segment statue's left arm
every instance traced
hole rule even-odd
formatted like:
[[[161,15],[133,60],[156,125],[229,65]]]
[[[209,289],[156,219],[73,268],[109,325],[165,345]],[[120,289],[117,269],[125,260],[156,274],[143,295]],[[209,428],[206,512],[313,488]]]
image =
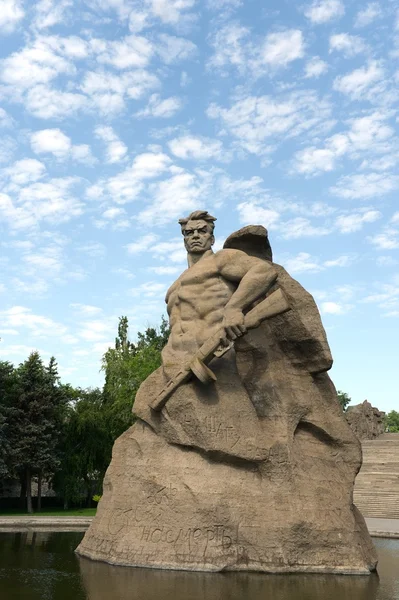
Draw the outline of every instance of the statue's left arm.
[[[249,306],[260,297],[264,296],[277,279],[277,273],[273,267],[269,262],[248,255],[240,250],[229,249],[225,249],[215,254],[220,276],[239,285],[225,307],[224,325],[227,337],[230,339],[234,339],[245,333],[244,319],[243,310]]]

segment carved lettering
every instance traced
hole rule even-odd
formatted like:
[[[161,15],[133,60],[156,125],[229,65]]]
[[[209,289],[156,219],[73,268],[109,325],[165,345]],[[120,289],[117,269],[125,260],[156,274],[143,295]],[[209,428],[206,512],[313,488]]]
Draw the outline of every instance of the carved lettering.
[[[142,528],[142,533],[141,540],[148,541],[149,541],[151,533],[151,529],[144,526]]]
[[[206,550],[209,544],[216,546],[220,546],[224,549],[229,549],[235,542],[230,532],[220,525],[217,525],[206,528],[192,528],[175,530],[164,527],[141,526],[141,541],[148,542],[154,544],[164,543],[169,544],[187,545],[190,553],[193,546],[204,545]]]

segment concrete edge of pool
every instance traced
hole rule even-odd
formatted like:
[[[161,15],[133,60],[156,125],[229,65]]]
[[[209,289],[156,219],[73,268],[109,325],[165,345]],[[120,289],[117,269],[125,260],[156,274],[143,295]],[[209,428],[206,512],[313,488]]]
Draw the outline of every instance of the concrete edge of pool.
[[[94,517],[60,517],[38,516],[10,516],[8,517],[0,517],[0,532],[23,532],[32,531],[43,532],[51,530],[54,531],[67,532],[71,531],[80,532],[86,531]],[[399,519],[365,518],[371,537],[377,537],[399,539]]]

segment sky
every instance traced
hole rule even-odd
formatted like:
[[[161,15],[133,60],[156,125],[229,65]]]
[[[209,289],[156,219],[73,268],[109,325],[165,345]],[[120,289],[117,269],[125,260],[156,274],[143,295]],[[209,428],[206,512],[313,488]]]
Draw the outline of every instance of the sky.
[[[0,31],[0,359],[19,364],[35,349],[46,362],[55,355],[63,382],[82,387],[102,385],[101,356],[115,340],[119,316],[128,315],[131,340],[140,331],[160,323],[167,288],[187,266],[178,219],[199,208],[216,215],[216,250],[230,233],[248,224],[261,224],[268,228],[275,259],[316,298],[334,357],[333,382],[357,404],[366,399],[382,410],[399,410],[398,362],[399,306],[399,136],[399,0],[365,2],[361,0],[77,0],[1,0]]]

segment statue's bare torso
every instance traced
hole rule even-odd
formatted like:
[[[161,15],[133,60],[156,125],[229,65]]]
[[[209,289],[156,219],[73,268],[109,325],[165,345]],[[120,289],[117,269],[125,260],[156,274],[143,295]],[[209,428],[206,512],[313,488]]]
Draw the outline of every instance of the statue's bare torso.
[[[237,285],[221,276],[217,253],[204,258],[187,270],[172,284],[167,293],[166,298],[171,330],[169,341],[164,354],[164,362],[169,363],[172,359],[172,354],[191,353],[195,352],[216,330],[221,328],[224,317],[224,309],[236,289]]]
[[[273,268],[264,261],[250,256],[240,250],[224,249],[215,254],[211,251],[185,271],[173,284],[167,292],[166,299],[171,331],[168,343],[162,353],[164,367],[180,367],[191,360],[197,349],[211,336],[223,327],[229,326],[229,315],[239,313],[258,297],[266,291],[274,274]],[[227,331],[231,340],[241,333],[234,327],[233,332]]]

